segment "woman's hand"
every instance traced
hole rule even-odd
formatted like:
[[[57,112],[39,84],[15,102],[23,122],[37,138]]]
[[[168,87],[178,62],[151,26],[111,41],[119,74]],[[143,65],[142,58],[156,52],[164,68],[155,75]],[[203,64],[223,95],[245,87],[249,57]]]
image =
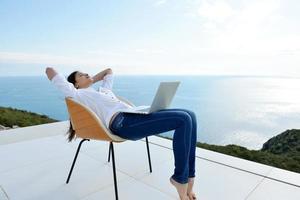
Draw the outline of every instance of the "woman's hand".
[[[100,72],[99,73],[92,77],[93,81],[93,83],[95,83],[99,81],[103,80],[104,76],[108,74],[112,74],[113,73],[111,68],[108,68]]]
[[[47,67],[45,71],[45,72],[47,75],[49,80],[51,81],[52,79],[57,73],[54,69],[54,68],[51,67]]]

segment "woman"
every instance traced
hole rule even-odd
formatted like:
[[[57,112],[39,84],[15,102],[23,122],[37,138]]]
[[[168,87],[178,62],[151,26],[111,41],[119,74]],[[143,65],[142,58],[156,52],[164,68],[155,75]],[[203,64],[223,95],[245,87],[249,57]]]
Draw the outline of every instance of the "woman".
[[[195,157],[196,149],[197,127],[196,117],[194,112],[186,109],[164,109],[148,114],[131,113],[121,112],[132,108],[132,106],[118,99],[112,91],[113,81],[113,74],[110,68],[104,70],[92,77],[87,74],[80,71],[75,71],[70,74],[67,79],[63,75],[58,73],[52,67],[46,67],[46,73],[49,79],[58,89],[62,91],[65,97],[72,97],[92,109],[97,115],[114,134],[129,140],[138,140],[145,137],[173,130],[175,130],[173,140],[173,149],[175,164],[174,174],[170,178],[170,182],[176,189],[181,200],[188,200],[197,199],[193,191],[193,187],[195,175]],[[68,136],[69,142],[75,138],[75,132],[70,121],[70,127]],[[98,92],[90,85],[102,80],[102,84],[99,88]]]

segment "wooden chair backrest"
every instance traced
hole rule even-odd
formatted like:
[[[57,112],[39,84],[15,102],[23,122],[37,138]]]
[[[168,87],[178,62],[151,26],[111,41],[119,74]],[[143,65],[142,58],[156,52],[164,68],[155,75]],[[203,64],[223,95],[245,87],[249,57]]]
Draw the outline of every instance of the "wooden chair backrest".
[[[65,99],[70,118],[73,128],[77,137],[92,139],[109,141],[120,142],[126,141],[126,139],[120,137],[112,133],[111,130],[107,129],[105,125],[93,111],[85,105],[81,103],[70,97],[66,97]],[[124,98],[117,96],[120,100],[124,101],[130,105],[134,105],[133,104]]]

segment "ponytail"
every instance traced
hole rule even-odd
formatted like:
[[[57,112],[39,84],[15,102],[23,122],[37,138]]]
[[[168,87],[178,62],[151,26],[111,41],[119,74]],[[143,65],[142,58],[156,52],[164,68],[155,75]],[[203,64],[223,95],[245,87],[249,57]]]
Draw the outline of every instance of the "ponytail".
[[[69,129],[67,133],[68,137],[68,142],[70,142],[74,139],[75,135],[75,131],[72,126],[71,119],[70,121],[70,125]],[[75,80],[76,73],[79,71],[74,71],[68,76],[67,80],[74,85],[75,88],[76,86],[76,78]]]
[[[70,124],[69,129],[67,133],[68,137],[68,142],[70,142],[74,139],[75,135],[75,130],[74,130],[70,119]]]

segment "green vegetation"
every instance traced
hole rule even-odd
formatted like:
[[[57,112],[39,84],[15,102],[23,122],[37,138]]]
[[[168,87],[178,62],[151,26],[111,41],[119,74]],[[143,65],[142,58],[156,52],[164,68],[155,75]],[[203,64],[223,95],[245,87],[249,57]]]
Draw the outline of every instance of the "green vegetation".
[[[233,156],[268,165],[300,173],[300,130],[292,129],[293,130],[288,130],[270,139],[264,143],[262,149],[258,150],[250,150],[244,147],[232,144],[224,146],[219,145],[215,145],[204,143],[197,142],[197,146],[201,148]],[[0,107],[0,124],[7,127],[11,127],[15,125],[22,127],[30,126],[54,122],[58,122],[58,120],[52,119],[45,115],[40,115],[35,113],[17,109]],[[171,138],[159,136],[165,138],[172,140]]]
[[[18,125],[16,126],[23,127],[36,125],[54,122],[58,122],[58,120],[52,119],[45,115],[42,115],[31,112],[26,111],[12,108],[10,107],[6,108],[4,107],[0,107],[0,124],[6,127],[11,127],[14,125]]]
[[[290,156],[274,154],[273,153],[260,150],[248,150],[247,148],[236,145],[232,145],[232,144],[224,146],[210,145],[211,144],[202,143],[198,143],[197,146],[206,149],[233,156],[241,158],[260,163],[292,171],[299,173],[300,173],[300,162],[299,155],[297,156]]]
[[[299,155],[300,149],[300,130],[295,129],[291,129],[284,132],[272,138],[265,143],[264,144],[261,150],[263,151],[272,153],[278,155],[283,155],[291,157],[297,157],[299,161],[300,159],[300,153]]]
[[[262,149],[258,150],[250,150],[244,147],[232,144],[224,146],[219,145],[215,145],[204,143],[197,142],[197,146],[201,148],[221,153],[252,161],[272,166],[279,168],[284,169],[295,172],[300,173],[300,130],[296,129],[291,129],[293,130],[288,130],[270,139],[263,145]],[[163,137],[169,139],[171,138]]]

